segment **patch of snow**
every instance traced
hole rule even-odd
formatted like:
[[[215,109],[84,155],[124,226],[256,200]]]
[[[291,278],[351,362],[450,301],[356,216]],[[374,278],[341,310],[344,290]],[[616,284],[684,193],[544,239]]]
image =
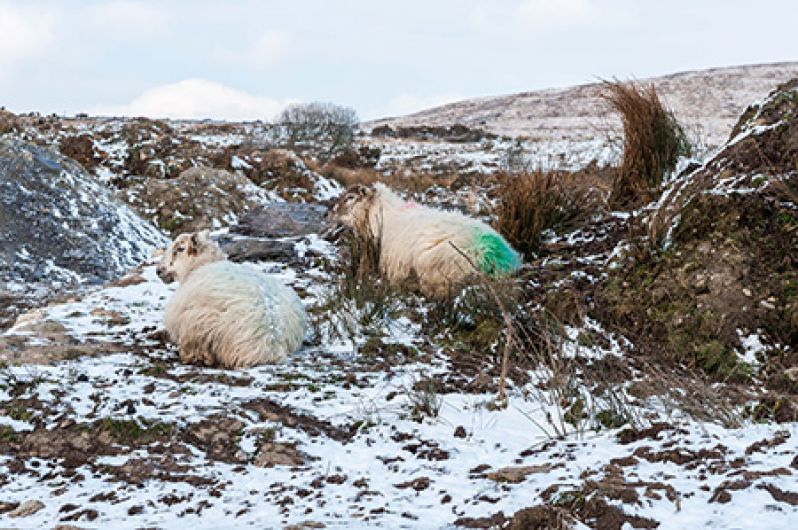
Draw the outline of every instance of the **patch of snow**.
[[[744,362],[754,367],[758,366],[760,362],[757,355],[764,355],[771,348],[762,343],[760,334],[758,332],[746,335],[740,330],[737,331],[743,351],[738,354]]]

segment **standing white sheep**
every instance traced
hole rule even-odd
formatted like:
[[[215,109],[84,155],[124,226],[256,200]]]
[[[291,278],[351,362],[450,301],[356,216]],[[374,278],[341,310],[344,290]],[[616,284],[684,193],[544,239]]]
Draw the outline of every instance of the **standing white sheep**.
[[[438,210],[404,200],[382,183],[378,183],[371,187],[357,185],[349,188],[341,197],[330,213],[334,219],[352,228],[355,233],[378,242],[380,249],[380,270],[393,285],[401,284],[413,274],[417,276],[421,293],[433,297],[444,297],[451,294],[453,288],[473,280],[478,271],[490,277],[499,277],[513,274],[521,268],[521,257],[499,233],[485,223],[456,212]]]
[[[299,348],[305,336],[307,319],[302,304],[295,292],[275,278],[267,275],[252,267],[227,261],[221,250],[209,237],[207,231],[179,235],[169,247],[157,268],[157,274],[166,283],[179,282],[179,287],[167,304],[165,314],[165,327],[170,336],[180,346],[180,358],[183,362],[233,368],[280,362]]]

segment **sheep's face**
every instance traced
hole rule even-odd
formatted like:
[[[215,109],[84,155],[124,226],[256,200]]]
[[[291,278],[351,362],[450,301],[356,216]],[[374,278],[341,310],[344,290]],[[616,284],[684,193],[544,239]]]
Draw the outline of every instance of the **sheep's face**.
[[[210,239],[208,230],[196,233],[185,233],[180,235],[169,245],[156,269],[157,274],[166,284],[174,281],[183,282],[191,271],[204,264],[223,259],[224,256],[218,246]]]
[[[330,218],[337,222],[352,228],[362,227],[366,222],[369,209],[373,201],[375,192],[374,189],[361,185],[355,185],[348,188],[333,207],[330,212]]]

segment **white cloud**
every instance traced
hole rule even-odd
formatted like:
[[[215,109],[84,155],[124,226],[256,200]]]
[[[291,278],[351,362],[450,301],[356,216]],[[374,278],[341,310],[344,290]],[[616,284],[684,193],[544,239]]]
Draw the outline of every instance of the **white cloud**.
[[[595,0],[522,0],[517,9],[519,20],[526,29],[542,32],[546,32],[590,26],[613,27],[627,25],[636,22],[636,15],[637,5],[626,0],[606,1],[600,4]]]
[[[524,0],[518,7],[519,13],[528,25],[536,28],[545,29],[559,28],[582,24],[588,21],[597,14],[597,8],[588,0]]]
[[[215,53],[215,58],[220,62],[237,64],[247,68],[264,69],[274,65],[284,58],[289,51],[292,38],[290,33],[283,31],[271,30],[260,34],[244,48],[239,50],[221,49]]]
[[[150,4],[128,0],[114,0],[88,6],[85,13],[84,22],[90,30],[115,39],[136,40],[146,39],[163,33],[169,28],[169,15],[161,7]]]
[[[47,9],[24,7],[16,7],[8,2],[0,1],[0,67],[5,68],[15,63],[44,53],[54,41],[54,34],[55,16],[52,10]]]
[[[168,118],[243,120],[271,119],[293,100],[280,100],[258,96],[221,84],[202,79],[187,79],[175,83],[158,86],[148,89],[128,104],[115,106],[102,106],[91,109],[91,114],[110,115],[137,116]]]
[[[442,94],[427,96],[416,96],[408,94],[399,95],[391,99],[383,108],[367,114],[366,119],[374,119],[398,116],[402,116],[465,99],[462,95],[455,93],[446,93]]]

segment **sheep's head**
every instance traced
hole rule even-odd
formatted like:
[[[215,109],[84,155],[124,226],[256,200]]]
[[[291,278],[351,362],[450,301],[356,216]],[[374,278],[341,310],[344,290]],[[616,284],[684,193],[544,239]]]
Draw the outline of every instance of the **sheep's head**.
[[[329,217],[333,220],[349,227],[356,229],[365,225],[367,221],[368,212],[373,202],[375,195],[375,189],[359,184],[349,187],[342,195],[330,211]]]
[[[192,271],[205,264],[224,259],[224,255],[218,245],[210,239],[208,230],[195,233],[185,233],[180,235],[169,245],[156,269],[157,274],[166,284],[174,281],[183,282]]]

